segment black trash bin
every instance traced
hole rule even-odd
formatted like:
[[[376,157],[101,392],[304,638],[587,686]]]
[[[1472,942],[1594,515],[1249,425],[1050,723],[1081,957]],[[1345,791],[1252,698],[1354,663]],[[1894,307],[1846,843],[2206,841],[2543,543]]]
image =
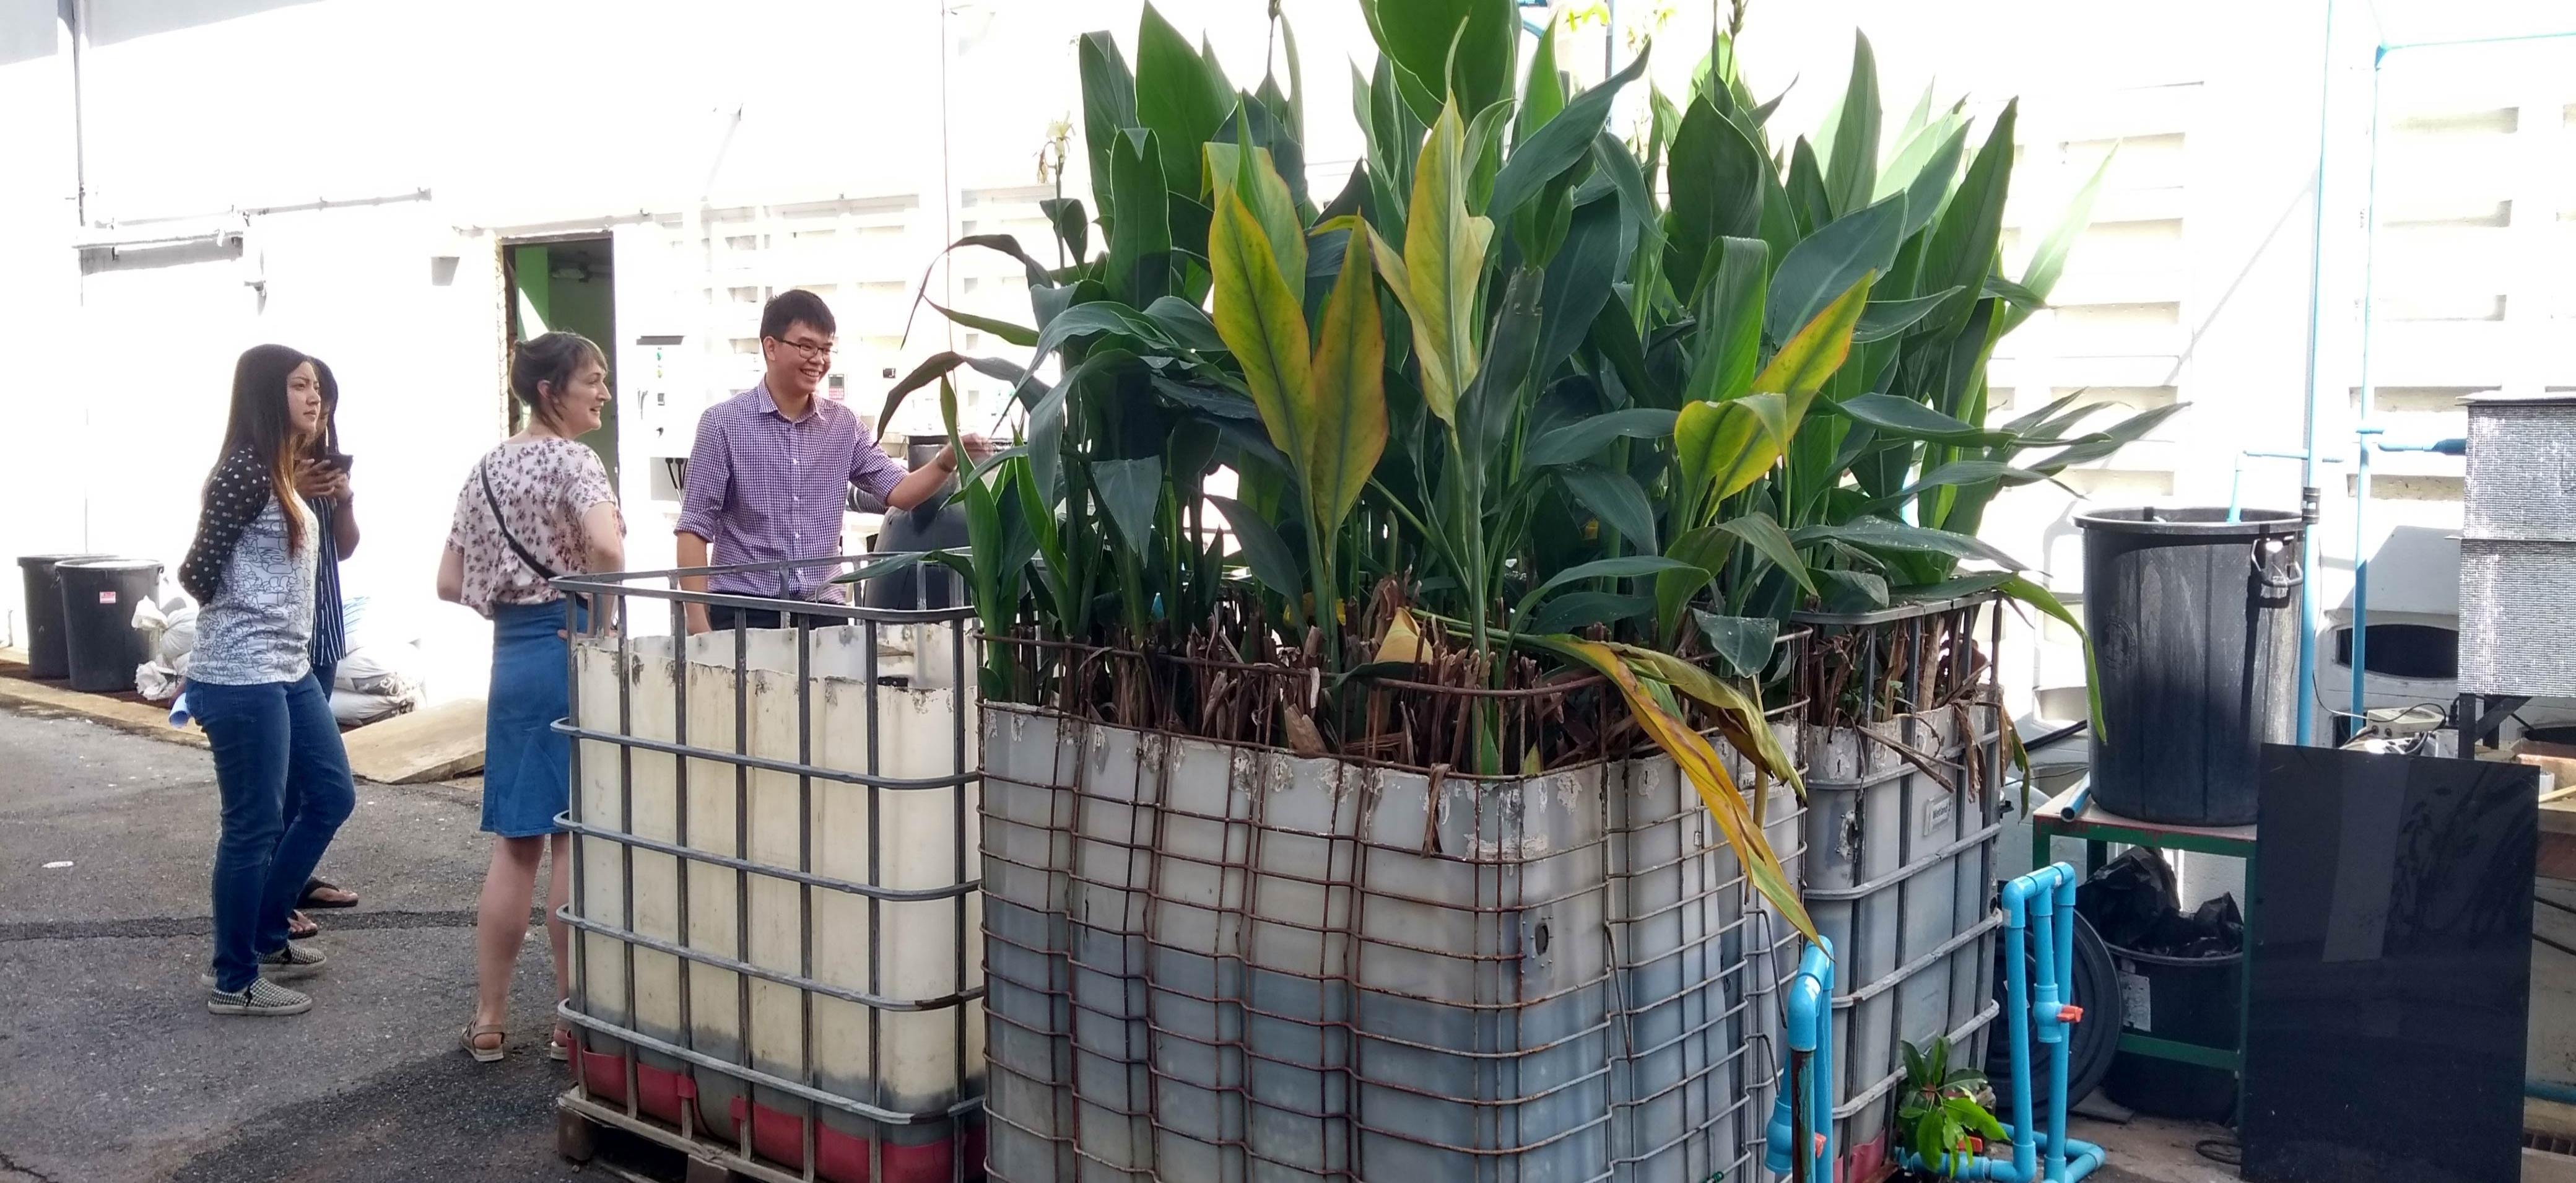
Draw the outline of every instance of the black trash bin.
[[[25,644],[30,677],[51,680],[66,678],[69,670],[63,631],[63,608],[56,567],[65,562],[112,557],[94,554],[52,554],[19,557],[25,593]]]
[[[2084,618],[2095,647],[2104,726],[2092,736],[2091,796],[2102,809],[2128,818],[2166,824],[2217,826],[2250,824],[2255,820],[2260,747],[2295,739],[2296,674],[2301,527],[2295,512],[2246,509],[2237,523],[2218,508],[2111,510],[2078,516],[2085,549]]]
[[[132,624],[136,608],[155,594],[162,568],[157,561],[132,559],[95,559],[61,563],[57,568],[63,603],[63,624],[71,688],[89,692],[132,691],[137,667],[150,658],[145,638]]]
[[[962,552],[971,544],[964,502],[959,501],[937,508],[956,484],[952,476],[930,500],[910,511],[888,509],[872,550],[882,554],[946,549]],[[965,601],[962,582],[953,570],[936,564],[921,563],[865,581],[859,602],[870,608],[903,610],[948,608]],[[934,460],[944,444],[923,441],[909,446],[907,461],[915,469]]]
[[[2244,956],[2242,951],[2195,958],[2161,955],[2114,947],[2109,950],[2120,980],[2120,1026],[2162,1039],[2218,1049],[2240,1048]],[[2180,1120],[2217,1122],[2229,1120],[2237,1108],[2237,1074],[2224,1069],[2121,1052],[2114,1058],[2102,1083],[2103,1091],[2117,1103],[2148,1114]]]

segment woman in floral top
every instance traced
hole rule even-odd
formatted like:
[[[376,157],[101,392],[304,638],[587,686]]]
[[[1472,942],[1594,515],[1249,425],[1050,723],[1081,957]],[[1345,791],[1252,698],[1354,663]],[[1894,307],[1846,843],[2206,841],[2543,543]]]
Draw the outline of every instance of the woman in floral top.
[[[438,577],[439,596],[477,610],[494,622],[493,667],[488,698],[482,829],[497,836],[479,904],[477,931],[478,1000],[462,1043],[478,1062],[502,1059],[508,994],[541,860],[552,850],[546,918],[559,999],[568,993],[568,932],[555,915],[568,899],[570,843],[554,821],[569,805],[569,740],[551,727],[569,712],[567,608],[551,580],[560,575],[619,571],[623,564],[623,521],[601,460],[578,437],[598,428],[609,392],[604,355],[595,344],[576,334],[557,332],[522,342],[513,353],[509,385],[527,410],[526,428],[485,455],[463,482]],[[548,1054],[563,1059],[569,1043],[558,1031]]]

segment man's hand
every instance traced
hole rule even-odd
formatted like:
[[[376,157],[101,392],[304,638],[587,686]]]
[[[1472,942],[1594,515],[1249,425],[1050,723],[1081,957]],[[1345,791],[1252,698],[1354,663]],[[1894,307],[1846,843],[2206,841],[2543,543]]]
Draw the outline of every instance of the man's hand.
[[[688,635],[694,636],[709,632],[712,628],[706,604],[690,602],[684,605],[685,628]]]
[[[968,454],[963,463],[967,465],[979,464],[1001,450],[1000,446],[981,434],[967,434],[960,438]],[[962,466],[954,445],[943,449],[938,461],[945,470],[954,472]]]
[[[348,474],[333,465],[309,459],[298,459],[295,468],[295,487],[302,496],[314,499],[345,498],[349,493]]]

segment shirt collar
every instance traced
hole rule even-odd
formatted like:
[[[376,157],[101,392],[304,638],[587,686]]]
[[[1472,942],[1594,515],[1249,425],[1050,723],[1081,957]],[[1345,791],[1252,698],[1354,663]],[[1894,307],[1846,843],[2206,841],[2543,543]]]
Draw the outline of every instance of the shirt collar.
[[[759,396],[760,410],[775,417],[784,422],[795,423],[801,420],[789,420],[778,406],[773,395],[768,389],[764,378],[753,387],[751,392]],[[830,414],[834,404],[818,391],[810,403],[807,419],[820,419]]]

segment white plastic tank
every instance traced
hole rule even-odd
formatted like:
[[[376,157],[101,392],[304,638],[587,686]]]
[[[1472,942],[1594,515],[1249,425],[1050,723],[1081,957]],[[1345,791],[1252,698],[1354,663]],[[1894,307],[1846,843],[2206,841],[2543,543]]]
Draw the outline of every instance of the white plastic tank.
[[[820,1178],[949,1179],[954,1154],[980,1155],[980,1140],[940,1118],[982,1092],[985,1027],[981,999],[975,696],[961,692],[959,624],[855,624],[811,630],[801,670],[795,630],[758,630],[713,632],[686,639],[686,665],[674,662],[671,637],[585,641],[576,648],[575,718],[582,730],[707,753],[689,756],[596,738],[580,742],[577,760],[576,1010],[645,1041],[632,1068],[636,1110],[740,1152],[801,1171],[808,1142],[804,1113],[822,1115],[812,1139]],[[600,1099],[628,1104],[627,1040],[593,1029],[581,1060],[583,1086]]]

